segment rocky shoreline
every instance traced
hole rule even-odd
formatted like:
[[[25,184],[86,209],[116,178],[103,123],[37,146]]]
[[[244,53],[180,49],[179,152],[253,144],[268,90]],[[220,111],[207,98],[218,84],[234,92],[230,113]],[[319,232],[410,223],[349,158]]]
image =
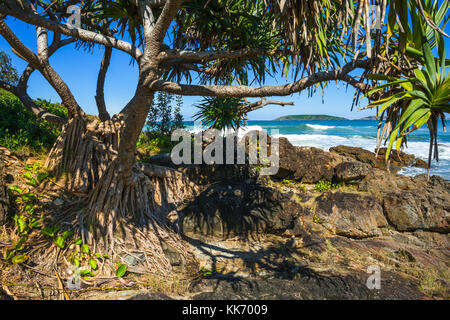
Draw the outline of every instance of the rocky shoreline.
[[[189,175],[192,180],[204,187],[202,192],[179,213],[183,233],[191,244],[203,267],[215,274],[200,281],[201,293],[193,297],[213,299],[259,299],[265,295],[272,299],[334,298],[353,299],[412,299],[432,297],[448,298],[450,251],[450,182],[436,175],[427,180],[426,175],[407,177],[396,173],[404,166],[428,167],[425,162],[403,152],[393,153],[388,169],[384,160],[384,149],[377,154],[361,148],[338,146],[327,152],[317,148],[295,147],[285,138],[280,138],[280,168],[276,176],[262,177],[251,167],[227,165],[217,166],[194,166],[176,167]],[[378,265],[385,276],[381,290],[368,290],[364,283],[368,276],[366,272],[369,265]],[[316,186],[324,181],[340,187],[317,191]],[[235,293],[232,289],[236,280],[240,283]],[[158,162],[170,165],[159,157]]]
[[[185,292],[175,295],[163,294],[148,289],[80,295],[81,299],[430,299],[448,299],[450,252],[450,182],[438,176],[428,178],[424,175],[409,177],[396,174],[401,167],[414,165],[427,167],[425,163],[408,154],[394,155],[388,170],[382,152],[378,155],[360,148],[338,146],[327,152],[319,149],[293,146],[286,139],[280,138],[280,169],[274,177],[259,176],[257,168],[245,165],[205,165],[175,166],[162,156],[153,158],[155,163],[167,165],[186,173],[200,188],[200,193],[172,215],[174,227],[179,229],[199,263],[200,274],[190,280]],[[366,285],[368,266],[378,266],[381,271],[381,289],[369,290]],[[182,274],[186,268],[175,252],[169,253],[171,264]],[[135,260],[130,266],[130,272],[139,272],[139,263]],[[0,169],[0,182],[5,174]]]

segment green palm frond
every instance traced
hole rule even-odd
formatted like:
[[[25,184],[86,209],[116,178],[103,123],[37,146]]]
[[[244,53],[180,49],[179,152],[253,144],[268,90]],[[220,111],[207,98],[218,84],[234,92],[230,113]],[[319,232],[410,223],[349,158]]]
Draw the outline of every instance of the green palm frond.
[[[443,36],[438,30],[434,30],[433,40],[429,37],[428,28],[420,17],[416,17],[416,26],[418,30],[413,31],[420,34],[421,49],[414,48],[412,59],[416,59],[416,66],[411,73],[402,74],[397,77],[390,77],[383,75],[372,75],[367,77],[376,80],[383,80],[387,82],[376,87],[366,94],[369,96],[377,92],[385,91],[384,97],[370,103],[368,107],[377,107],[380,118],[380,127],[385,117],[382,133],[378,138],[378,147],[383,139],[389,144],[386,154],[387,160],[393,147],[398,150],[405,144],[408,134],[427,124],[430,135],[429,167],[432,158],[438,160],[437,133],[437,122],[441,117],[445,131],[444,113],[450,112],[450,75],[446,72],[447,62],[445,55],[445,46]],[[433,56],[432,49],[433,41],[436,46],[438,57]],[[404,51],[408,53],[409,49]]]
[[[204,97],[203,101],[196,106],[199,110],[194,116],[195,120],[201,120],[203,124],[211,128],[220,129],[218,130],[231,128],[236,130],[246,124],[246,115],[243,111],[243,107],[245,104],[244,100],[240,98],[226,98],[208,97]]]

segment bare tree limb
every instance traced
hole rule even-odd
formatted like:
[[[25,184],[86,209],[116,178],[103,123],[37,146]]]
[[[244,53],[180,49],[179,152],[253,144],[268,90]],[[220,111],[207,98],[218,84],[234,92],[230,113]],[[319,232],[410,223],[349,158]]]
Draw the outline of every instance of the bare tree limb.
[[[46,29],[38,26],[36,28],[36,36],[37,42],[36,40],[37,46],[37,53],[39,60],[44,62],[44,63],[48,62],[49,52],[48,38],[47,31]]]
[[[144,42],[145,48],[144,50],[146,54],[148,53],[150,48],[151,48],[151,33],[153,29],[155,26],[155,18],[153,14],[151,0],[137,0],[138,2],[138,7],[140,8],[141,12],[143,26],[144,34]]]
[[[175,59],[179,59],[192,62],[199,62],[204,63],[212,60],[223,59],[234,59],[243,57],[254,56],[267,56],[288,55],[292,55],[296,52],[288,52],[284,50],[280,50],[276,49],[269,50],[260,48],[246,48],[242,49],[230,51],[225,51],[221,50],[217,51],[203,51],[181,50],[164,50],[160,53],[159,58],[163,61]]]
[[[34,65],[39,65],[39,60],[37,56],[33,51],[23,44],[23,42],[19,40],[4,21],[3,19],[0,19],[0,33],[11,46],[14,50],[14,53],[18,54],[21,58],[25,60]]]
[[[337,80],[348,81],[353,85],[357,85],[357,82],[347,74],[357,68],[369,68],[369,63],[365,60],[357,60],[348,63],[338,70],[333,70],[325,72],[320,72],[312,74],[292,83],[278,86],[264,86],[260,87],[242,86],[223,86],[201,85],[193,85],[181,84],[160,80],[152,82],[148,89],[154,91],[163,91],[176,94],[194,96],[240,97],[256,97],[279,96],[286,96],[303,90],[316,84],[321,82]]]
[[[62,124],[66,123],[67,120],[51,113],[45,110],[38,106],[24,90],[21,90],[17,87],[7,83],[3,81],[0,81],[0,88],[4,89],[10,92],[20,99],[20,100],[24,105],[26,107],[34,114],[39,118],[54,123],[62,125]]]
[[[44,18],[38,15],[22,11],[18,11],[12,10],[3,4],[0,7],[0,13],[12,16],[25,22],[34,25],[46,28],[46,29],[82,40],[99,44],[106,46],[113,47],[129,54],[133,57],[138,60],[142,54],[139,48],[136,47],[130,43],[110,36],[107,36],[90,31],[78,28],[70,28],[64,24]]]
[[[45,61],[40,60],[37,55],[24,45],[15,35],[3,19],[0,19],[0,33],[12,47],[12,49],[21,54],[24,59],[34,68],[38,69],[44,77],[55,90],[61,98],[69,113],[70,118],[77,115],[84,115],[84,113],[65,82],[61,78],[57,72],[51,67],[47,60]]]
[[[102,122],[110,119],[110,115],[107,111],[104,96],[104,87],[106,74],[109,67],[112,51],[112,47],[105,47],[105,51],[102,60],[99,73],[97,80],[97,86],[95,99],[96,101],[99,114],[99,117]]]
[[[240,109],[246,113],[260,109],[267,105],[280,105],[284,107],[286,105],[294,105],[294,103],[292,102],[287,102],[271,100],[267,100],[264,96],[261,100],[244,106]]]
[[[343,78],[339,79],[345,82],[346,82],[354,87],[364,93],[366,93],[373,88],[373,87],[365,83],[360,82],[358,81],[354,78],[347,74],[346,74],[341,77]]]
[[[56,35],[55,33],[53,42],[51,46],[49,47],[48,52],[48,57],[50,57],[54,53],[60,48],[76,41],[74,38],[70,38],[62,40],[59,40],[57,34]],[[30,76],[35,70],[35,69],[30,63],[25,69],[20,78],[17,86],[20,88],[24,88],[26,91],[28,81]]]
[[[23,104],[34,114],[39,118],[46,120],[50,122],[62,125],[68,121],[66,119],[55,115],[43,109],[36,104],[27,93],[27,87],[29,79],[31,75],[36,69],[30,64],[25,68],[18,82],[17,87],[2,81],[0,81],[0,87],[10,92],[20,99]],[[60,40],[60,35],[55,33],[53,41],[47,52],[47,59],[57,51],[58,49],[75,41],[75,39],[71,38],[63,40]]]

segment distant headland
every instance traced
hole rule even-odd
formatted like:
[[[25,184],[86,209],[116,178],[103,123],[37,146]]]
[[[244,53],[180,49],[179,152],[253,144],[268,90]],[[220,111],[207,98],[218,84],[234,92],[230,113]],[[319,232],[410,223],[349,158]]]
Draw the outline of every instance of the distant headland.
[[[380,120],[375,116],[367,116],[369,117],[364,117],[357,120]]]
[[[288,116],[284,116],[274,119],[277,120],[349,120],[346,118],[341,117],[326,115],[286,115]]]
[[[350,119],[342,117],[327,115],[286,115],[288,116],[284,116],[274,119],[274,121],[285,120],[377,120],[379,119],[375,116],[369,116],[358,119]]]

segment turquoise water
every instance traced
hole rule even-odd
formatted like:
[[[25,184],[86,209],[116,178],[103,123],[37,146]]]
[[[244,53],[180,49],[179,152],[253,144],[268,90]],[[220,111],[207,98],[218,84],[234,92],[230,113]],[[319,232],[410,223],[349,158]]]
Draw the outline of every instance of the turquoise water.
[[[293,145],[300,146],[313,146],[328,151],[330,147],[341,145],[360,147],[373,152],[376,146],[377,121],[363,120],[310,120],[304,121],[288,120],[286,121],[248,121],[248,125],[244,129],[240,129],[240,133],[244,133],[245,131],[265,129],[272,136],[275,132],[271,131],[275,129],[279,130],[279,135],[287,138]],[[433,161],[432,163],[431,174],[437,174],[445,178],[450,180],[450,133],[442,131],[442,124],[440,123],[438,138],[439,158],[439,162]],[[429,142],[428,128],[424,126],[409,135],[408,146],[403,151],[410,153],[424,160],[427,160],[429,147]],[[405,168],[399,173],[412,176],[422,173],[426,173],[426,169],[415,168]],[[189,121],[184,123],[191,132],[194,128],[194,123]]]

